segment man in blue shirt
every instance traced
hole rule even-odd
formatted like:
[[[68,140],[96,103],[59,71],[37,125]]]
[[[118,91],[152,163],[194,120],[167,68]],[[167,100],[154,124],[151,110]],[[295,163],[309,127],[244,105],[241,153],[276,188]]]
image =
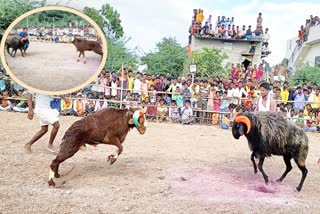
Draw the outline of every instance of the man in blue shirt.
[[[23,32],[22,30],[18,35],[19,37],[24,38],[28,38],[28,29],[27,28],[23,28]],[[25,50],[28,48],[29,44],[27,43],[26,42],[24,46]]]

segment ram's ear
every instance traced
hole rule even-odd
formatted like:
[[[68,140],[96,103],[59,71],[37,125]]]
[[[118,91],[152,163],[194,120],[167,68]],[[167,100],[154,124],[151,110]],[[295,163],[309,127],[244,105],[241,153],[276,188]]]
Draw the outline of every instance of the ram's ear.
[[[134,124],[133,120],[134,119],[130,118],[128,124],[132,125],[133,124]]]

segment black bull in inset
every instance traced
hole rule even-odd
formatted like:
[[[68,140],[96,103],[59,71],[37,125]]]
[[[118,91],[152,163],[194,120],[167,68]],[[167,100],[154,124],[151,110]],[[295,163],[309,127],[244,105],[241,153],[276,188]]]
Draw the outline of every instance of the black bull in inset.
[[[28,43],[29,45],[29,40],[26,38],[16,37],[17,36],[13,37],[8,37],[5,43],[7,51],[10,55],[10,56],[15,57],[17,51],[19,48],[23,57],[27,49]],[[12,48],[12,52],[10,54],[10,48]]]

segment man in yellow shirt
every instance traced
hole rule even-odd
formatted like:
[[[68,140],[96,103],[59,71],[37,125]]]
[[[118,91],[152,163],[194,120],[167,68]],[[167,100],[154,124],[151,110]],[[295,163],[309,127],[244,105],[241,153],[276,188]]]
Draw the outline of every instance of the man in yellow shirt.
[[[319,108],[320,107],[319,98],[319,90],[316,90],[316,92],[313,99],[313,103],[311,105],[312,108],[315,109]]]
[[[281,91],[280,95],[283,101],[288,101],[289,95],[288,86],[288,82],[284,82],[283,87],[281,87]]]
[[[131,92],[133,88],[133,84],[134,78],[132,77],[133,71],[131,69],[128,71],[128,88]]]

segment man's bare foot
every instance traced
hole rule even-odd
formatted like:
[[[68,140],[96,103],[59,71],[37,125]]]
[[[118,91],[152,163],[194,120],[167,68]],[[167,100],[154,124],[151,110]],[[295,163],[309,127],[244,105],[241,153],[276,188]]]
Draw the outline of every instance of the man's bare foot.
[[[57,153],[57,151],[55,147],[53,145],[49,144],[47,148],[48,148],[49,151],[53,153]]]
[[[28,154],[32,154],[31,145],[27,143],[24,148],[25,148],[25,152]]]

